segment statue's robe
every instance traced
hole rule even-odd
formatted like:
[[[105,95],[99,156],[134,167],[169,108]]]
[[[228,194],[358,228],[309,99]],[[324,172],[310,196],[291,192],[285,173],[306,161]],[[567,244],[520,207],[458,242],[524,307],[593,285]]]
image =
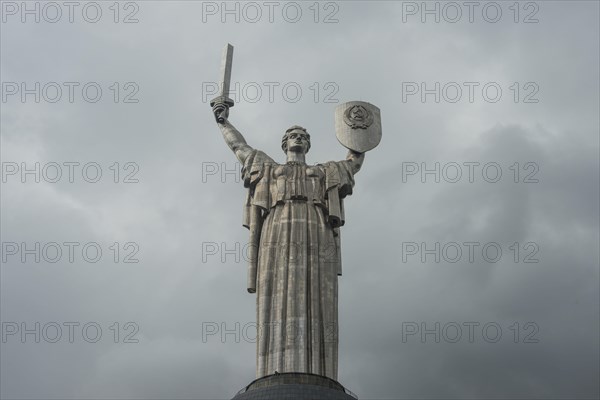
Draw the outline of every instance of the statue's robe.
[[[337,276],[341,274],[341,260],[339,227],[344,225],[343,199],[352,193],[354,182],[350,161],[329,162],[316,165],[300,163],[277,164],[262,151],[253,150],[245,161],[242,171],[245,186],[248,190],[244,211],[244,224],[250,231],[248,291],[257,294],[257,378],[279,372],[302,372],[318,374],[337,380],[338,338],[338,287]]]

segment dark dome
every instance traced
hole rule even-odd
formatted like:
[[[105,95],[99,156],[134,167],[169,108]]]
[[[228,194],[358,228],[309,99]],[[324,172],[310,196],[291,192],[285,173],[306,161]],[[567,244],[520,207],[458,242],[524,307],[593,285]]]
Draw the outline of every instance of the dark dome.
[[[255,380],[239,392],[232,400],[313,400],[317,399],[330,400],[354,400],[358,399],[335,380],[323,376],[305,373],[282,373],[266,376]]]

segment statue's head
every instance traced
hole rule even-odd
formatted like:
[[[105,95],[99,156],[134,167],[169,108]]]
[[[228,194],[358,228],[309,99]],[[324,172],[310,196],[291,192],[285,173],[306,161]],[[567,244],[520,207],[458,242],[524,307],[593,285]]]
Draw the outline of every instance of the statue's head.
[[[296,125],[287,129],[282,139],[281,146],[284,152],[287,154],[288,149],[292,151],[302,152],[302,153],[306,154],[309,150],[311,146],[310,140],[310,136],[307,132],[305,128]]]

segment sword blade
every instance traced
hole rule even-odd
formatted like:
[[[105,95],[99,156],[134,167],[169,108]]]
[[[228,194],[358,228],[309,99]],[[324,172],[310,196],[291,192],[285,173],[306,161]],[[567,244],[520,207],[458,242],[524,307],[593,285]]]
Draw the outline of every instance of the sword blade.
[[[231,77],[232,66],[233,54],[233,46],[228,43],[223,50],[221,64],[221,83],[220,81],[221,89],[221,96],[227,98],[229,97]]]

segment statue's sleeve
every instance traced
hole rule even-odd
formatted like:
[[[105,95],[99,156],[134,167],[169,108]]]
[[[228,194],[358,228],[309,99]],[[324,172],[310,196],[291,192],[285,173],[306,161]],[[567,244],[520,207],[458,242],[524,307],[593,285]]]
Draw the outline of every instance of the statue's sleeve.
[[[271,198],[270,193],[271,168],[274,162],[270,157],[263,152],[258,150],[253,150],[246,159],[241,171],[244,184],[247,190],[243,213],[243,226],[249,229],[250,233],[248,256],[249,257],[247,290],[251,293],[256,293],[256,285],[258,257],[258,252],[260,244],[260,236],[263,220],[270,207]]]
[[[342,275],[340,228],[345,224],[344,209],[343,201],[345,197],[352,194],[354,183],[354,175],[349,161],[341,161],[337,162],[329,162],[324,164],[325,172],[325,197],[328,214],[327,218],[333,229],[338,269],[336,274]]]
[[[325,183],[326,203],[328,211],[328,220],[334,229],[344,225],[345,221],[344,216],[343,199],[347,196],[352,194],[354,183],[354,178],[350,162],[346,161],[341,161],[337,162],[329,162],[324,164],[325,168]]]

